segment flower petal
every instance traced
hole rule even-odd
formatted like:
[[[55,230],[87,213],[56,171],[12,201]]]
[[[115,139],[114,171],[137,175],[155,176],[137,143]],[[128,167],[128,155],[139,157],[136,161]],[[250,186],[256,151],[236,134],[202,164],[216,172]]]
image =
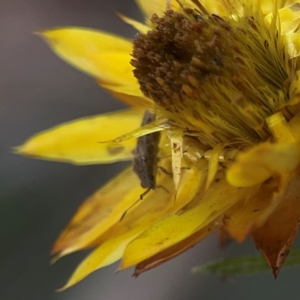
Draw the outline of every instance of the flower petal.
[[[273,195],[277,190],[278,186],[277,184],[277,180],[270,180],[267,182],[265,182],[253,196],[252,198],[244,202],[240,202],[226,213],[226,215],[224,227],[231,236],[239,242],[243,242],[253,230],[262,225],[277,206],[271,204],[273,199]],[[277,205],[281,202],[277,201]]]
[[[158,174],[157,185],[163,187],[161,188],[157,187],[156,190],[149,192],[146,197],[129,210],[121,222],[118,222],[103,235],[93,242],[92,246],[98,245],[104,242],[109,242],[110,240],[119,239],[123,235],[127,236],[129,232],[138,230],[140,233],[156,222],[167,216],[173,215],[189,204],[198,193],[202,183],[204,182],[204,174],[200,172],[195,166],[190,169],[183,171],[182,183],[177,193],[176,201],[174,203],[174,194],[175,194],[172,177],[162,172]]]
[[[253,189],[249,188],[242,189],[240,188],[236,188],[228,184],[224,178],[217,177],[208,191],[206,191],[198,205],[194,208],[180,215],[177,215],[166,218],[152,226],[128,244],[125,250],[120,268],[123,269],[130,267],[139,263],[176,244],[187,238],[213,221],[218,219],[228,209],[237,202],[250,196]]]
[[[296,70],[298,71],[295,71],[294,77],[290,85],[289,92],[290,97],[287,103],[287,106],[292,106],[296,107],[296,104],[300,103],[300,70]],[[299,112],[297,111],[294,113],[296,114],[292,119],[292,120],[296,118],[298,121],[299,117]],[[299,135],[299,131],[295,132],[293,132],[294,137],[298,136],[298,141],[300,140]],[[290,127],[291,125],[291,120],[289,123]]]
[[[116,137],[134,129],[139,127],[143,115],[143,111],[135,110],[126,110],[122,111],[104,114],[99,116],[88,117],[65,123],[33,136],[22,145],[15,148],[16,153],[42,159],[73,163],[77,165],[89,164],[110,163],[118,161],[122,161],[131,159],[133,155],[132,153],[136,146],[136,139],[127,140],[117,143],[99,143],[103,140],[111,140]]]
[[[289,125],[291,132],[293,136],[298,143],[300,142],[300,113],[298,113],[290,120]]]
[[[262,182],[276,174],[288,173],[294,170],[298,165],[300,161],[300,145],[295,143],[291,144],[272,144],[267,142],[261,144],[238,156],[237,162],[233,163],[227,173],[227,179],[229,183],[235,186],[251,186]]]
[[[118,53],[129,54],[132,50],[132,44],[129,40],[113,34],[87,28],[75,27],[62,27],[60,28],[46,29],[37,31],[37,34],[41,36],[58,55],[63,59],[79,68],[80,70],[84,71],[93,76],[97,77],[101,76],[101,69],[99,69],[97,64],[98,60],[98,55],[102,53],[108,53],[112,51]]]
[[[96,231],[93,227],[91,233],[97,234],[99,238],[93,241],[91,239],[87,240],[85,235],[78,237],[86,239],[86,242],[91,242],[88,246],[100,245],[79,265],[70,279],[63,289],[67,288],[81,280],[88,275],[96,270],[114,262],[120,259],[128,242],[148,227],[149,225],[158,220],[166,213],[166,208],[168,205],[170,211],[171,196],[163,189],[158,188],[154,191],[149,193],[144,197],[143,201],[139,201],[133,208],[129,210],[124,218],[120,222],[120,217],[129,206],[124,207],[122,199],[120,204],[123,208],[123,211],[119,213],[114,212],[97,225]],[[171,189],[172,183],[172,179],[168,176],[163,175],[165,179],[162,183],[166,189]],[[115,187],[111,186],[110,189],[110,199],[115,198]],[[107,224],[113,224],[105,233],[101,235],[108,226],[101,227]],[[131,196],[131,200],[136,201],[141,193],[139,195]],[[131,182],[131,178],[127,177],[125,181],[127,185]],[[99,217],[91,212],[94,219]],[[85,225],[85,220],[82,224],[82,229]],[[137,185],[137,181],[133,183]],[[132,186],[130,183],[130,187],[132,190]]]
[[[115,98],[120,100],[126,104],[132,106],[137,109],[146,109],[153,108],[154,104],[150,99],[143,96],[136,95],[135,97],[134,92],[133,93],[133,94],[128,93],[128,89],[125,90],[126,94],[122,91],[123,87],[120,88],[115,86],[109,85],[105,85],[101,84],[101,86],[109,91],[113,96]]]
[[[133,276],[136,277],[143,273],[164,263],[168,261],[186,251],[197,244],[222,226],[222,220],[220,217],[220,220],[212,222],[200,230],[196,232],[186,239],[166,249],[138,264],[135,269]]]
[[[149,28],[149,27],[142,23],[128,17],[120,13],[117,13],[118,16],[126,23],[130,25],[141,33],[146,34],[148,32]]]
[[[291,32],[284,35],[282,36],[284,45],[286,45],[287,51],[289,55],[290,58],[294,58],[299,56],[300,54],[300,33],[296,32],[296,33]]]
[[[176,198],[174,199],[175,203],[179,202],[182,206],[180,210],[175,213],[181,214],[188,209],[189,205],[195,205],[194,202],[199,203],[199,198],[197,195],[201,189],[204,184],[207,177],[207,173],[206,170],[201,168],[197,165],[192,165],[185,169],[182,170],[181,179],[178,190],[176,188]],[[206,161],[204,161],[202,165],[206,165]]]
[[[184,185],[179,188],[177,195],[176,202],[173,202],[174,197],[174,193],[167,193],[166,190],[172,191],[173,186],[172,177],[165,174],[160,174],[161,178],[158,182],[164,189],[158,188],[154,191],[149,193],[144,199],[127,212],[126,216],[120,221],[121,212],[114,209],[111,214],[107,215],[107,219],[100,219],[99,224],[95,223],[99,216],[93,213],[95,207],[99,206],[100,201],[107,211],[111,211],[116,205],[115,201],[111,206],[108,200],[117,198],[112,196],[112,192],[115,196],[115,187],[118,187],[118,182],[114,181],[106,187],[112,191],[105,196],[101,190],[95,195],[95,199],[88,200],[78,212],[78,218],[82,220],[78,225],[81,230],[77,230],[75,217],[56,244],[58,249],[61,244],[67,252],[71,245],[65,245],[67,234],[71,237],[70,242],[77,243],[71,247],[78,246],[83,247],[100,245],[97,249],[92,252],[78,267],[68,282],[62,289],[65,289],[76,283],[94,271],[120,259],[128,242],[164,216],[172,215],[182,207],[188,204],[196,194],[200,185],[199,183],[204,182],[202,172],[196,172],[195,167],[187,170],[183,173],[183,181]],[[124,175],[119,175],[120,179],[127,176],[126,182],[129,186],[128,189],[132,189],[132,179],[124,171]],[[92,241],[90,237],[99,235],[97,239]],[[140,197],[136,194],[132,199],[135,201]],[[126,208],[120,202],[119,207],[123,206],[123,213]],[[107,230],[106,230],[110,224],[115,224]],[[83,213],[82,217],[80,214],[81,210]],[[84,244],[80,243],[81,239]],[[91,205],[88,201],[92,201]],[[79,236],[74,236],[79,233]]]
[[[125,92],[127,86],[130,86],[132,90],[135,89],[137,95],[142,96],[137,82],[132,72],[133,68],[130,63],[132,48],[132,43],[124,38],[107,33],[90,29],[75,27],[66,27],[38,31],[38,34],[44,38],[54,52],[60,57],[71,65],[88,74],[99,79],[101,83],[114,86],[123,87]]]
[[[277,11],[276,12],[280,20],[280,30],[281,34],[284,34],[295,31],[298,28],[300,16],[299,3],[293,3],[292,5],[286,6],[282,8]],[[269,14],[265,16],[265,19],[270,25],[272,22],[274,14],[273,12],[274,8],[272,8]],[[274,3],[270,4],[274,7]]]
[[[149,19],[153,14],[157,14],[158,16],[162,16],[166,10],[167,10],[168,6],[167,0],[150,0],[152,1],[144,0],[135,0],[142,11],[146,19]],[[180,10],[180,6],[178,2],[176,1],[171,0],[170,3],[171,7],[170,8],[175,11],[179,11]]]
[[[125,248],[129,241],[133,239],[137,234],[137,233],[133,231],[127,236],[122,236],[118,239],[112,239],[98,247],[81,262],[74,272],[71,277],[65,285],[57,291],[63,291],[79,282],[93,272],[101,268],[111,264],[115,262],[121,258]]]
[[[208,176],[206,184],[206,189],[208,189],[210,185],[213,181],[218,170],[219,166],[219,157],[224,148],[224,144],[218,144],[213,149],[209,151],[209,155],[208,172]]]
[[[221,16],[227,16],[231,14],[230,10],[232,10],[232,7],[230,7],[230,3],[228,6],[228,2],[222,1],[201,0],[201,3],[209,13],[210,14],[215,14]],[[240,6],[239,3],[236,3],[235,8],[238,9],[237,6]]]
[[[166,123],[166,120],[162,120],[158,119],[141,127],[133,130],[117,137],[117,138],[110,140],[102,140],[101,143],[116,143],[123,142],[129,140],[133,138],[137,138],[142,136],[156,132],[162,131],[170,127],[170,125]]]
[[[175,130],[169,132],[169,137],[171,145],[172,163],[172,167],[173,179],[175,187],[175,191],[176,190],[178,189],[181,177],[181,168],[183,153],[183,132],[181,131],[175,131]]]
[[[139,180],[132,170],[132,168],[128,168],[121,173],[115,178],[102,187],[82,204],[64,231],[60,235],[54,246],[53,245],[52,253],[56,253],[61,252],[60,257],[78,250],[89,247],[91,243],[109,229],[113,225],[119,222],[120,219],[125,210],[132,205],[144,190],[140,185]]]
[[[297,141],[296,140],[292,132],[292,129],[289,124],[284,117],[281,112],[279,112],[274,114],[267,118],[267,123],[276,141],[276,142],[283,143],[294,143]]]
[[[281,267],[291,248],[299,228],[300,218],[300,188],[299,183],[300,175],[298,172],[291,180],[283,195],[283,199],[277,208],[264,225],[253,233],[253,238],[257,248],[261,249],[273,271],[274,276],[277,277]]]

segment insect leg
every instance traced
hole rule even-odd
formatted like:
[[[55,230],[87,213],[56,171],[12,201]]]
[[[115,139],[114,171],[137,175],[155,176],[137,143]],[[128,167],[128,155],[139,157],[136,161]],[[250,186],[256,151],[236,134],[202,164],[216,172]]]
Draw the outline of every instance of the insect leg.
[[[120,221],[122,221],[126,215],[128,211],[136,205],[139,201],[143,200],[144,196],[146,196],[152,188],[148,188],[146,191],[141,194],[139,199],[134,202],[131,206],[124,211],[120,219]]]
[[[170,192],[168,189],[161,185],[159,185],[155,188],[160,188],[164,190],[165,192],[169,194]]]
[[[171,176],[172,176],[172,173],[170,172],[165,168],[161,166],[157,166],[157,168],[165,174]]]

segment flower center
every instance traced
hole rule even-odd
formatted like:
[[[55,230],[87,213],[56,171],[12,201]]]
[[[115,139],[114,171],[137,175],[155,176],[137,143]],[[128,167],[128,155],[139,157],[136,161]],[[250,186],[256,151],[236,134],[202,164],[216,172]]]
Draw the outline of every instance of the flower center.
[[[259,14],[255,16],[232,16],[225,19],[215,15],[203,15],[194,10],[186,9],[184,15],[173,11],[168,10],[162,18],[152,15],[152,29],[146,34],[140,34],[134,41],[133,59],[131,63],[135,67],[134,74],[137,79],[144,94],[155,102],[159,111],[168,118],[171,124],[184,130],[187,135],[198,135],[200,139],[212,147],[219,143],[239,143],[247,147],[252,144],[267,140],[271,134],[265,120],[269,116],[280,110],[284,110],[289,98],[289,89],[290,79],[294,74],[283,44],[277,30],[270,28]]]

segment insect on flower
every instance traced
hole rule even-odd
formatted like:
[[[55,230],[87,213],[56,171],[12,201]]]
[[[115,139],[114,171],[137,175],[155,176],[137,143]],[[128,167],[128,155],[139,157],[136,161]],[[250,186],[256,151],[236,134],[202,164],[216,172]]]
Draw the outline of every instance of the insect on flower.
[[[141,182],[141,186],[148,189],[143,193],[141,194],[140,199],[142,200],[145,195],[152,189],[156,188],[156,179],[158,157],[160,133],[158,131],[153,133],[139,137],[137,142],[137,146],[134,152],[133,170],[138,176]],[[144,126],[155,120],[155,114],[147,110],[144,115],[143,120],[141,126]]]
[[[139,137],[137,143],[136,149],[134,151],[133,169],[136,174],[139,178],[141,183],[141,186],[147,189],[140,196],[138,200],[131,205],[122,215],[120,221],[124,218],[130,208],[132,208],[138,201],[143,200],[144,196],[148,194],[150,190],[156,188],[156,179],[159,147],[160,132],[155,132]],[[144,126],[154,121],[155,119],[155,114],[147,110],[144,115],[141,126]]]
[[[52,253],[62,256],[75,251],[92,247],[97,247],[80,265],[63,289],[68,288],[96,270],[122,259],[119,271],[136,265],[136,275],[155,267],[189,249],[214,232],[221,229],[240,243],[251,235],[257,248],[262,251],[276,278],[299,230],[300,210],[300,99],[299,95],[300,77],[300,33],[299,29],[300,5],[297,1],[195,0],[136,0],[146,18],[144,24],[121,15],[123,20],[140,32],[133,41],[104,32],[76,27],[43,30],[39,33],[60,57],[95,78],[102,87],[129,105],[131,109],[93,118],[86,118],[48,130],[35,136],[16,149],[18,153],[32,157],[83,164],[108,163],[133,159],[134,166],[125,170],[86,200],[55,243]],[[120,215],[146,196],[152,201],[145,201],[120,223]],[[173,177],[160,175],[159,157],[163,156],[167,157],[162,161],[167,170],[172,170]],[[137,128],[141,122],[143,111],[147,111],[141,128]],[[163,193],[158,186],[168,189],[170,193]],[[175,193],[177,201],[170,201]],[[141,186],[146,189],[141,194]]]

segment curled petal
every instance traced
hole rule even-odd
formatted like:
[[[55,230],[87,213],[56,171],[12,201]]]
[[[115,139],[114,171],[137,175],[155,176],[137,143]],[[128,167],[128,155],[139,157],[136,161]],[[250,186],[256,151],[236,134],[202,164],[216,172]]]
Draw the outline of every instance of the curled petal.
[[[252,198],[244,202],[240,202],[226,213],[226,217],[224,223],[224,227],[231,236],[239,242],[243,242],[256,228],[261,226],[265,222],[267,217],[272,213],[277,206],[271,204],[274,194],[277,190],[278,184],[276,179],[270,180],[261,185],[257,192],[253,196]],[[279,201],[276,201],[277,205],[279,204]]]
[[[269,264],[272,269],[274,275],[276,278],[292,246],[295,238],[297,234],[300,222],[300,192],[299,181],[300,177],[299,173],[294,175],[282,196],[282,201],[273,213],[262,227],[256,230],[253,234],[254,241],[258,249],[261,249]]]
[[[187,210],[189,206],[195,206],[194,202],[198,203],[200,198],[196,196],[202,188],[204,184],[207,177],[207,173],[205,169],[204,170],[195,165],[193,165],[188,168],[182,170],[182,174],[180,183],[178,189],[176,192],[176,198],[174,199],[175,203],[180,202],[182,207],[177,212],[177,214],[180,214]]]
[[[267,118],[267,122],[270,129],[277,143],[294,143],[297,141],[296,140],[293,134],[292,129],[289,123],[288,124],[286,120],[280,111]]]
[[[273,144],[266,142],[254,147],[247,152],[240,154],[237,160],[229,169],[227,173],[227,179],[229,183],[235,186],[251,186],[262,182],[274,175],[292,172],[298,165],[300,161],[300,149],[299,144],[294,143],[292,144]]]

